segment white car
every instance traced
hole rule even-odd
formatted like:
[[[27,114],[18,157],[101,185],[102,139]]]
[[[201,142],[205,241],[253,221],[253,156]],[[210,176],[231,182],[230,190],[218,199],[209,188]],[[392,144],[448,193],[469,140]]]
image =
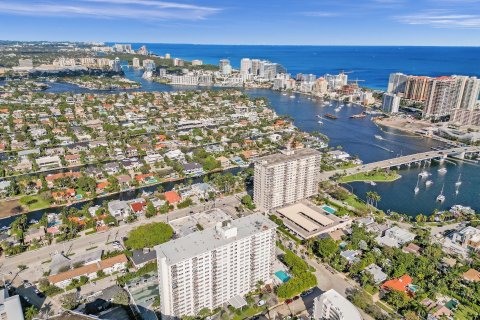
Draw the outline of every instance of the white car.
[[[266,300],[260,300],[257,304],[258,307],[264,306],[266,302],[264,301]]]

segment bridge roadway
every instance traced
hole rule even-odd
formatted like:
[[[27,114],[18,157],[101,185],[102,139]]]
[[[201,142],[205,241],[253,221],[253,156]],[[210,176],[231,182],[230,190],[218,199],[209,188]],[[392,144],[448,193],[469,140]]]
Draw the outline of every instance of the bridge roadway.
[[[459,147],[441,150],[435,150],[389,159],[362,165],[353,168],[334,170],[320,173],[320,181],[324,181],[329,179],[338,174],[349,175],[368,172],[380,169],[385,169],[395,167],[399,167],[403,165],[408,165],[414,163],[420,163],[423,161],[427,161],[438,158],[442,158],[444,159],[448,156],[456,156],[462,159],[466,153],[480,153],[480,147],[476,146],[471,147]]]

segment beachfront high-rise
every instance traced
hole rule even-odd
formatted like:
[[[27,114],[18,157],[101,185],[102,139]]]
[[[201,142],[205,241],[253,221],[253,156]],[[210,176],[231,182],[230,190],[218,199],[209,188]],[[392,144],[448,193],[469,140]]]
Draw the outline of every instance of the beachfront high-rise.
[[[212,228],[205,229],[155,247],[157,255],[159,287],[162,319],[177,319],[182,316],[195,315],[201,310],[205,308],[212,310],[255,289],[259,282],[267,283],[271,280],[273,273],[273,263],[275,258],[276,224],[261,214],[254,214],[232,221],[225,221]]]
[[[254,175],[254,202],[259,209],[264,211],[280,207],[314,195],[318,193],[321,154],[317,150],[311,149],[299,149],[295,150],[287,150],[280,153],[263,157],[257,160],[255,164]]]
[[[389,79],[387,91],[388,93],[397,94],[405,92],[405,87],[407,79],[406,75],[402,73],[394,73],[390,74]]]
[[[388,93],[384,93],[383,98],[382,106],[382,110],[387,113],[397,113],[399,112],[400,102],[401,98],[398,96],[394,94]]]

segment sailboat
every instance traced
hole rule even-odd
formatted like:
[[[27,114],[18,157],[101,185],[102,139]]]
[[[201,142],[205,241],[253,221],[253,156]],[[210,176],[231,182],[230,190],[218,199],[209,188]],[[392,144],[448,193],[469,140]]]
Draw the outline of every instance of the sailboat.
[[[419,184],[420,176],[418,176],[416,187],[414,189],[414,193],[416,194],[418,193],[420,189],[419,188]]]
[[[456,187],[458,187],[462,184],[461,177],[461,172],[456,183],[455,184]]]
[[[440,169],[438,169],[438,171],[440,174],[444,174],[447,173],[447,169],[444,167]]]
[[[441,202],[441,203],[445,201],[445,196],[443,194],[444,189],[444,185],[442,185],[442,187],[440,195],[438,195],[436,200],[439,202]]]
[[[425,178],[429,176],[429,173],[428,172],[424,170],[425,171],[423,171],[417,175],[421,176],[419,177]]]

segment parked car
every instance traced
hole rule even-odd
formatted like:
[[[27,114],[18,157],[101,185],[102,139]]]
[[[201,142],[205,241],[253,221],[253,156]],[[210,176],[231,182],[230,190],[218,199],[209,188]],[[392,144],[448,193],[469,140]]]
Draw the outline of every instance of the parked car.
[[[301,297],[298,296],[296,296],[292,298],[294,299],[292,300],[297,300]]]
[[[266,302],[264,301],[266,300],[260,300],[257,304],[257,306],[262,307],[260,306],[264,306]]]
[[[312,293],[313,291],[314,290],[310,289],[308,290],[307,290],[301,293],[300,296],[303,297],[304,297]]]
[[[293,300],[292,299],[288,299],[284,302],[287,304],[289,304],[293,302]]]

